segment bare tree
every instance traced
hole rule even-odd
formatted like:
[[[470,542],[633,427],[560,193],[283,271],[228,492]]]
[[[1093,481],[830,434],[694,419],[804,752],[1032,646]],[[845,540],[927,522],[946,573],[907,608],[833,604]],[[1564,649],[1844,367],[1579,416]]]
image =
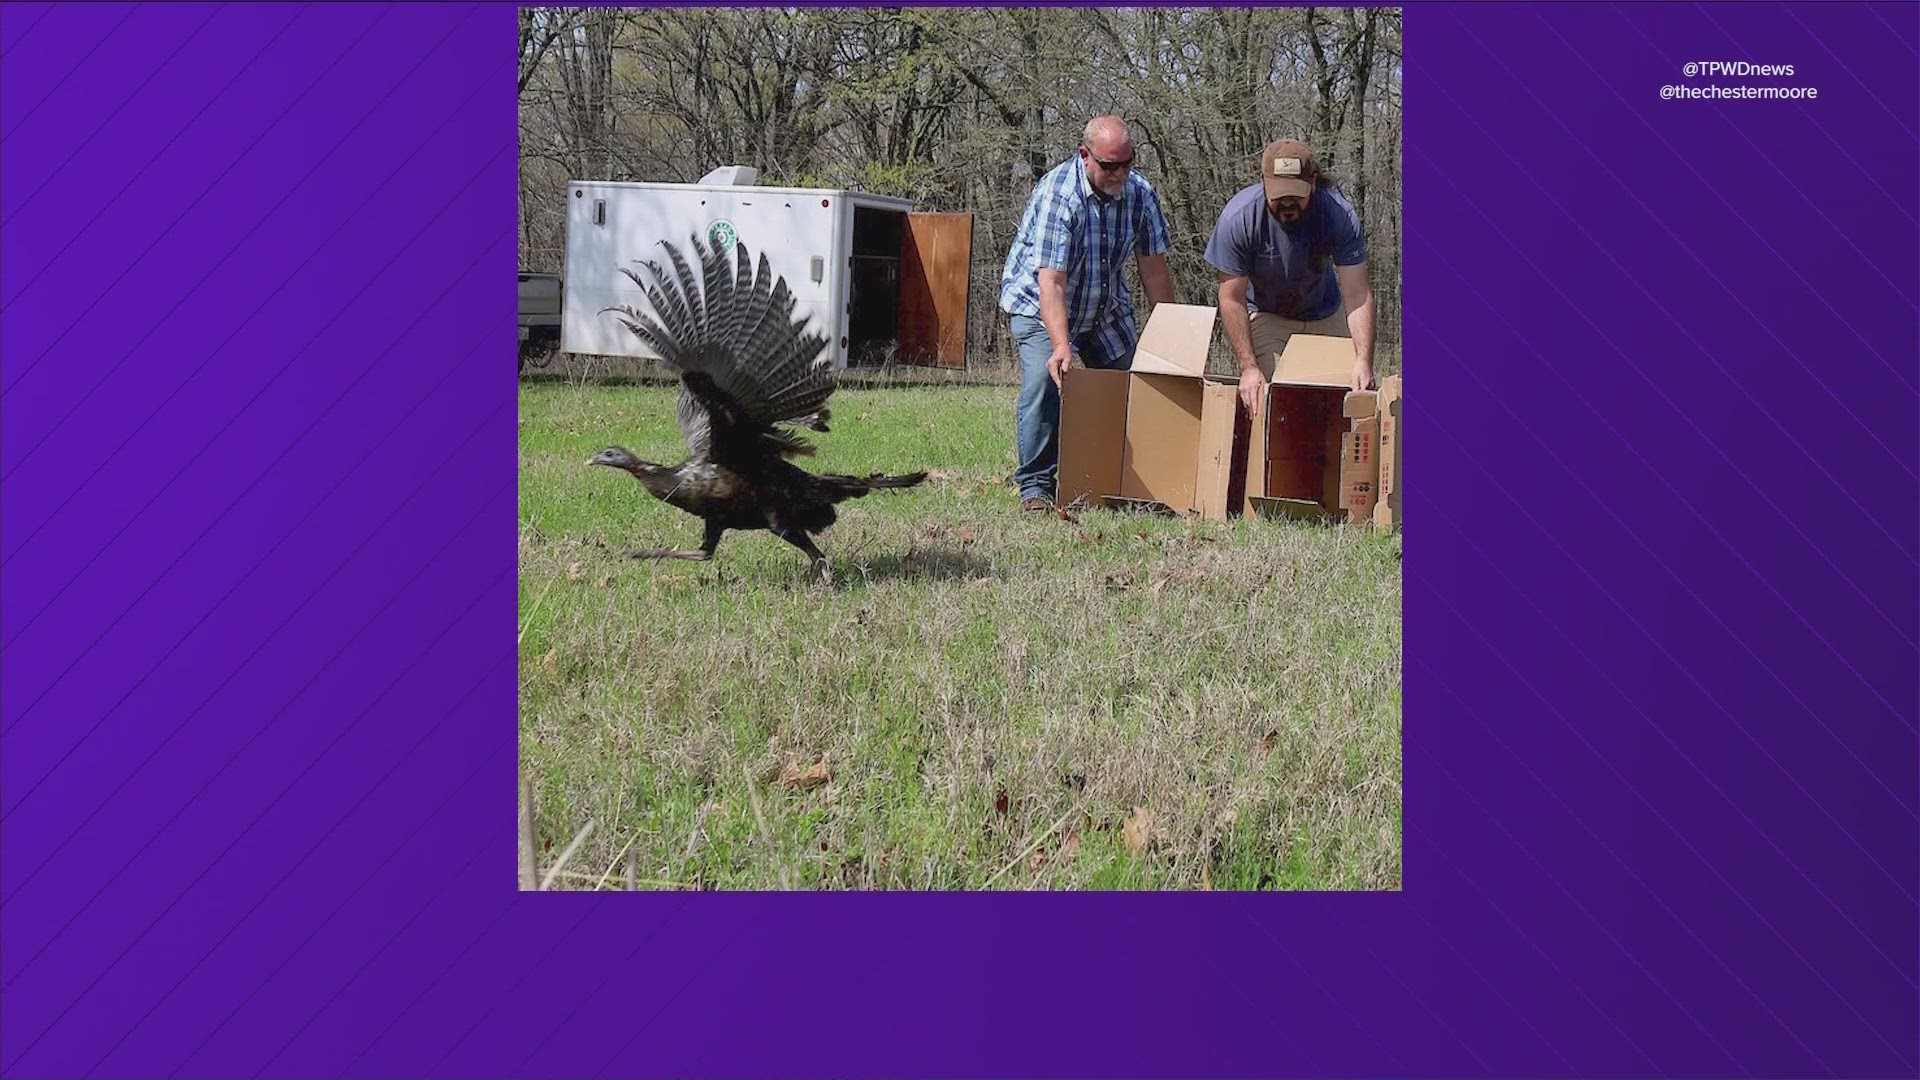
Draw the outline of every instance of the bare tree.
[[[520,13],[522,265],[556,269],[563,257],[565,188],[568,179],[693,180],[717,165],[740,162],[761,168],[763,182],[862,189],[906,196],[927,208],[975,214],[974,342],[991,350],[1005,338],[997,307],[998,273],[1033,181],[1073,151],[1088,116],[1117,111],[1132,122],[1142,170],[1161,191],[1175,234],[1171,261],[1184,298],[1205,301],[1214,278],[1200,255],[1225,201],[1255,179],[1259,149],[1274,138],[1300,137],[1316,148],[1354,201],[1368,233],[1383,341],[1399,337],[1401,62],[1399,13],[1392,9],[1244,8],[1154,9],[543,9]]]

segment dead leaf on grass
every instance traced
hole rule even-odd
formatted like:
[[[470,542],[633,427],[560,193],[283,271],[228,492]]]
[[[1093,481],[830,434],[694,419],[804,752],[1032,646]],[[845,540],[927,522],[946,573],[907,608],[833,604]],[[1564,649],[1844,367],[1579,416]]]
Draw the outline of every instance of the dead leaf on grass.
[[[833,775],[831,770],[822,759],[802,769],[795,760],[789,760],[780,770],[776,779],[779,784],[793,790],[808,790],[825,784],[831,780]]]
[[[1127,850],[1136,856],[1143,855],[1156,838],[1158,830],[1155,817],[1152,812],[1143,806],[1137,806],[1122,825],[1122,839]]]
[[[580,562],[572,562],[566,569],[565,573],[566,579],[570,582],[579,582],[585,575],[585,571],[584,564]]]

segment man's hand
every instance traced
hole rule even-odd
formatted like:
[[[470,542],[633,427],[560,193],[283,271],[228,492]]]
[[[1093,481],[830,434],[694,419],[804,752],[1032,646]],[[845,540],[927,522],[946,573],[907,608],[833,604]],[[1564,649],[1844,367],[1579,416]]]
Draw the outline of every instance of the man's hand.
[[[1268,383],[1267,378],[1258,366],[1247,367],[1242,373],[1239,382],[1239,397],[1249,416],[1257,415],[1259,401]]]
[[[1055,345],[1047,361],[1047,369],[1057,389],[1062,388],[1064,375],[1071,363],[1071,352],[1069,347],[1064,345]]]
[[[1362,390],[1373,389],[1375,385],[1375,379],[1371,362],[1366,359],[1357,359],[1353,368],[1350,381],[1352,390]],[[1243,377],[1243,396],[1245,383]]]

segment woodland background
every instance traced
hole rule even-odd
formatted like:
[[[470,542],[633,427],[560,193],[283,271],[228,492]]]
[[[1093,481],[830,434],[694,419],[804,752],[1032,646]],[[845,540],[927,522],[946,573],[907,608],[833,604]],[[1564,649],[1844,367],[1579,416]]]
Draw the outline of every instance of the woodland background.
[[[1256,177],[1259,149],[1277,137],[1302,137],[1360,210],[1367,231],[1382,353],[1398,355],[1400,316],[1402,54],[1400,12],[1386,8],[1032,9],[527,9],[519,20],[520,258],[522,270],[559,273],[564,262],[564,192],[568,179],[691,182],[724,163],[756,166],[763,184],[854,189],[912,198],[921,210],[970,212],[975,216],[969,328],[972,353],[984,359],[1009,352],[1004,317],[997,311],[998,273],[1034,180],[1073,152],[1087,118],[1112,111],[1132,123],[1139,167],[1158,189],[1175,236],[1170,258],[1180,301],[1213,304],[1214,273],[1200,257],[1222,205]]]

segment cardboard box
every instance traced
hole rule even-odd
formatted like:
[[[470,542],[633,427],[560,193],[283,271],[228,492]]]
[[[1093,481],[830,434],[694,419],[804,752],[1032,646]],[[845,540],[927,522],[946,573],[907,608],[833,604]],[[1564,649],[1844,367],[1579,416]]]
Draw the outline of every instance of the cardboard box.
[[[1345,520],[1361,526],[1398,524],[1400,377],[1384,380],[1380,391],[1350,391],[1353,342],[1345,338],[1300,334],[1291,337],[1256,416],[1248,418],[1238,404],[1238,379],[1205,374],[1217,313],[1211,306],[1163,304],[1156,306],[1142,334],[1130,372],[1072,367],[1063,385],[1057,501],[1063,507],[1094,505],[1122,506],[1223,520],[1240,512],[1291,520]]]
[[[1350,523],[1366,526],[1372,523],[1379,485],[1379,419],[1374,392],[1349,392],[1346,401],[1345,415],[1352,419],[1343,438],[1340,464],[1341,484],[1339,507],[1347,510]]]
[[[1237,381],[1205,374],[1216,314],[1212,306],[1159,304],[1153,309],[1128,372],[1071,367],[1063,380],[1057,499],[1059,506],[1126,505],[1225,520],[1238,500],[1231,497],[1241,472],[1235,452],[1235,424],[1238,405]]]
[[[1294,334],[1278,361],[1267,394],[1251,421],[1244,466],[1244,511],[1268,518],[1346,520],[1365,525],[1373,521],[1379,486],[1379,393],[1349,390],[1353,358],[1353,343],[1347,338]]]
[[[1399,451],[1402,390],[1402,376],[1389,376],[1381,381],[1378,404],[1379,432],[1379,490],[1374,509],[1374,523],[1377,528],[1391,530],[1400,524],[1401,458]]]

